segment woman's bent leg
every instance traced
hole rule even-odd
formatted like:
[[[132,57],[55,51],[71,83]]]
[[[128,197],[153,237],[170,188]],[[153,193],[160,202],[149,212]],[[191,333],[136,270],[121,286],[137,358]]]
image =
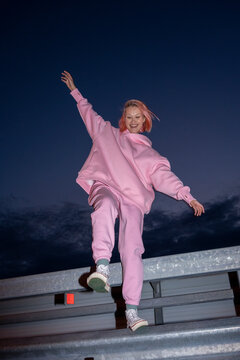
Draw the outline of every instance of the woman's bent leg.
[[[111,191],[107,186],[101,183],[95,183],[92,187],[89,197],[89,205],[93,205],[94,209],[93,213],[91,214],[92,226],[92,235],[93,239],[92,242],[93,258],[96,264],[99,259],[106,259],[110,261],[115,241],[115,235],[114,231],[115,221],[118,214],[118,207],[119,207],[117,198]]]

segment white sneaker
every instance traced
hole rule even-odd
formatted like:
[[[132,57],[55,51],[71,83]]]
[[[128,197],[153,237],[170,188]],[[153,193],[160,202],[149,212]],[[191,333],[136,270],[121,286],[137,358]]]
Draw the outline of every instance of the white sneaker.
[[[110,286],[108,283],[109,276],[110,272],[109,269],[109,265],[105,265],[101,264],[97,266],[96,272],[92,273],[87,279],[87,283],[89,286],[90,287],[97,292],[109,292],[110,288]]]
[[[133,331],[135,331],[141,327],[149,325],[148,324],[148,322],[146,320],[142,319],[139,317],[136,309],[130,309],[125,311],[127,322],[127,327],[128,327]]]

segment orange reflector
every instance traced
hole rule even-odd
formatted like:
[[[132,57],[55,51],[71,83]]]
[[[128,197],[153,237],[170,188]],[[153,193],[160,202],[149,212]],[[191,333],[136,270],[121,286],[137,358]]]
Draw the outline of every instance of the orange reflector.
[[[66,303],[69,304],[74,304],[74,294],[71,294],[67,293],[66,296],[67,294],[66,298],[67,297]]]

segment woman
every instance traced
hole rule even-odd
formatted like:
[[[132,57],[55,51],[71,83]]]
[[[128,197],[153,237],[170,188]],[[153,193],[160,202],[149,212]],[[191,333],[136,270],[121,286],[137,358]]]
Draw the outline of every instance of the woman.
[[[91,215],[93,240],[92,242],[93,258],[97,266],[96,271],[88,277],[87,282],[92,289],[99,292],[107,292],[111,289],[108,283],[109,275],[109,265],[114,245],[114,227],[116,218],[119,217],[119,250],[123,271],[123,286],[122,291],[126,306],[127,326],[134,331],[149,324],[147,321],[138,317],[137,308],[140,302],[143,280],[143,273],[142,256],[144,249],[142,238],[144,214],[149,213],[155,194],[153,188],[178,200],[185,200],[194,211],[194,216],[199,216],[204,212],[204,208],[190,193],[190,187],[184,186],[181,181],[171,170],[169,161],[152,148],[152,142],[141,133],[145,131],[150,132],[152,127],[152,119],[154,115],[143,102],[136,100],[130,100],[126,102],[118,128],[113,127],[110,122],[106,121],[93,110],[91,105],[82,95],[76,87],[72,77],[69,72],[63,71],[61,80],[66,84],[77,103],[78,109],[93,142],[91,152],[79,173],[76,182],[89,194],[88,203],[95,209]]]

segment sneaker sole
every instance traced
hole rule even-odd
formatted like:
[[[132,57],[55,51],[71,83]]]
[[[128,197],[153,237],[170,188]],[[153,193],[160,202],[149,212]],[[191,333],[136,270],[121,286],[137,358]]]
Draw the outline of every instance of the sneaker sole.
[[[88,286],[90,287],[97,292],[99,292],[104,293],[109,292],[110,288],[109,284],[106,282],[106,278],[101,274],[97,273],[93,273],[88,277],[87,282]]]
[[[138,331],[136,330],[141,331],[139,330],[146,326],[148,326],[148,321],[144,320],[142,320],[138,322],[131,326],[128,327],[133,331]]]

